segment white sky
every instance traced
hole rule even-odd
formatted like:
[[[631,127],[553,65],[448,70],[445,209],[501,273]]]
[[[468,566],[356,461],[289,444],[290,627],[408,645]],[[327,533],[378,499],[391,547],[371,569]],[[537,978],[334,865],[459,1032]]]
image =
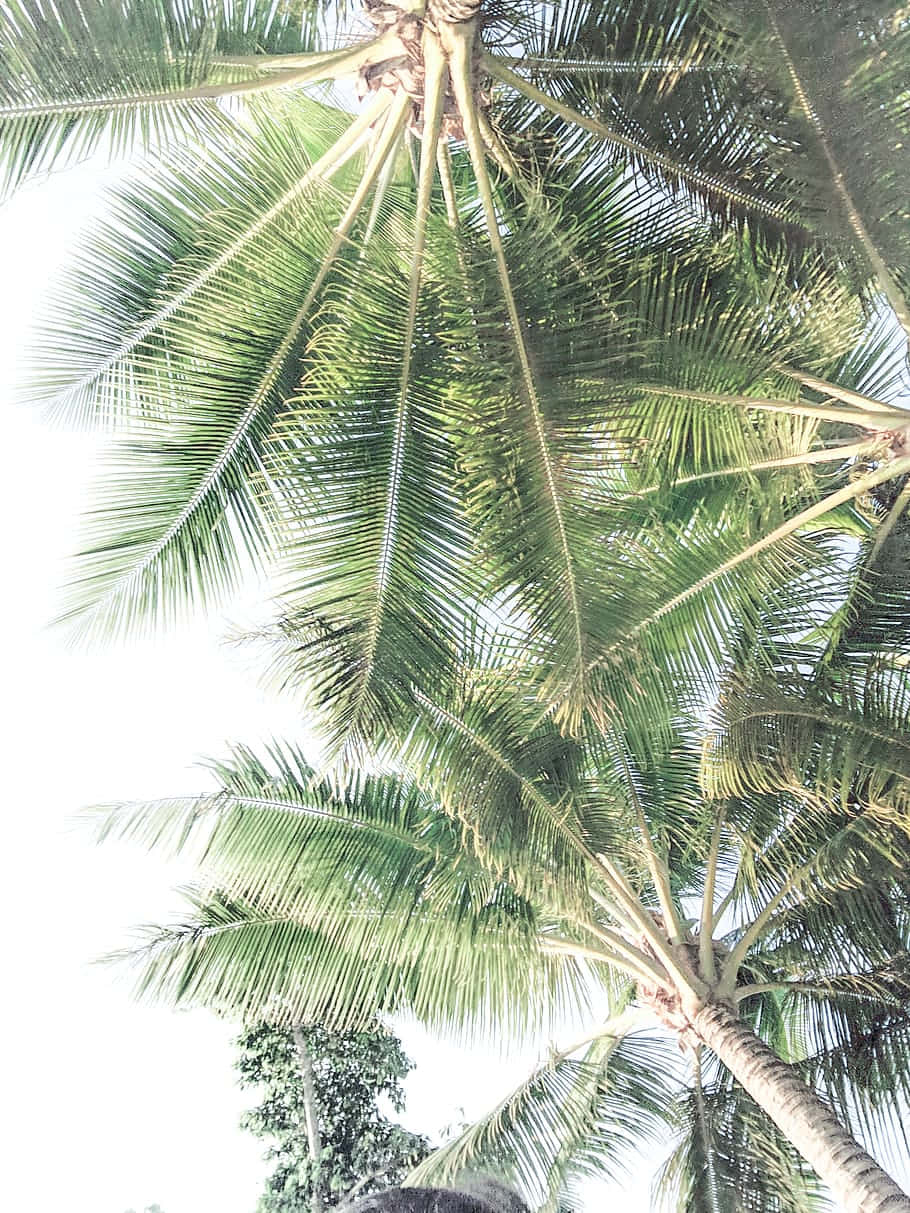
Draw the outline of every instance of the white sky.
[[[62,559],[76,547],[78,515],[87,506],[97,439],[50,428],[39,415],[9,399],[30,322],[49,277],[65,256],[78,230],[98,211],[99,170],[87,166],[23,191],[0,211],[0,383],[6,451],[0,489],[8,588],[0,603],[6,707],[6,832],[2,873],[6,910],[3,953],[7,982],[3,999],[4,1083],[0,1128],[7,1162],[0,1183],[0,1206],[21,1213],[117,1213],[158,1202],[166,1213],[252,1213],[265,1172],[261,1143],[236,1127],[248,1099],[234,1083],[231,1029],[206,1013],[135,1005],[125,984],[92,959],[126,942],[131,925],[167,918],[177,903],[169,889],[189,874],[125,845],[97,848],[72,819],[88,803],[205,790],[205,774],[192,766],[200,756],[223,754],[226,742],[302,735],[293,707],[265,696],[241,650],[221,644],[228,618],[198,620],[157,639],[87,652],[68,648],[61,633],[47,629],[63,574]],[[410,1027],[402,1038],[418,1069],[408,1079],[407,1124],[429,1134],[488,1108],[519,1079],[530,1058],[504,1063],[494,1053],[443,1046]],[[591,1208],[620,1199],[625,1213],[645,1213],[651,1164],[644,1161],[639,1180],[618,1190],[599,1190]]]

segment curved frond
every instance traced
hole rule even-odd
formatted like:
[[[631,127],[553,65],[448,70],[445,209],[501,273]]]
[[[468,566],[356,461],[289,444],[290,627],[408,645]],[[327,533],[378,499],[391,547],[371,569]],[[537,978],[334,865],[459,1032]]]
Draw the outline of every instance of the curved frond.
[[[89,251],[56,322],[62,328],[79,306],[78,340],[69,339],[70,365],[39,385],[45,394],[63,393],[77,410],[134,414],[130,436],[113,447],[62,616],[88,632],[113,632],[176,615],[185,604],[211,603],[236,585],[244,571],[270,557],[283,494],[265,466],[264,446],[300,380],[320,287],[333,268],[340,242],[334,231],[346,201],[319,184],[324,157],[309,161],[314,118],[328,135],[337,120],[327,110],[303,104],[289,123],[267,119],[240,139],[236,135],[212,152],[202,167],[191,157],[179,158],[156,179],[132,185],[121,206],[121,227]],[[334,148],[357,142],[357,130],[349,127]],[[124,258],[117,273],[109,273],[117,258]],[[143,257],[123,254],[137,245]]]
[[[328,1018],[341,1023],[365,1022],[379,1011],[408,1010],[433,1025],[479,1035],[495,1022],[499,1029],[524,1035],[587,1005],[586,973],[569,957],[545,954],[539,946],[540,914],[504,877],[474,855],[461,827],[416,788],[393,777],[354,777],[341,786],[317,781],[299,751],[274,745],[265,762],[244,749],[212,769],[220,786],[216,795],[105,809],[101,820],[104,836],[132,838],[150,845],[192,848],[206,884],[190,898],[190,917],[173,927],[148,928],[143,944],[123,955],[138,970],[141,992],[174,1001],[213,1006],[249,1017],[263,1015],[291,1023],[300,1018]]]
[[[823,1186],[759,1108],[740,1088],[725,1082],[701,1084],[688,1092],[677,1102],[676,1111],[681,1138],[660,1173],[655,1192],[674,1213],[828,1213],[832,1206]]]
[[[246,50],[283,50],[304,54],[313,50],[319,4],[293,4],[285,0],[266,6],[208,0],[189,5],[170,0],[132,0],[114,5],[98,0],[10,0],[0,12],[0,193],[15,187],[28,177],[70,164],[104,147],[113,158],[185,141],[204,133],[213,136],[231,125],[217,104],[217,98],[275,86],[279,79],[263,77],[253,65],[243,69],[220,66],[219,55]],[[292,79],[298,83],[307,77],[300,62]]]
[[[452,1184],[463,1171],[489,1171],[520,1187],[529,1204],[543,1213],[555,1213],[574,1182],[584,1178],[616,1178],[627,1171],[634,1151],[661,1134],[664,1110],[672,1100],[674,1086],[662,1043],[641,1035],[628,1035],[639,1016],[632,1011],[605,1024],[592,1043],[553,1054],[487,1115],[422,1162],[408,1177],[408,1184]]]

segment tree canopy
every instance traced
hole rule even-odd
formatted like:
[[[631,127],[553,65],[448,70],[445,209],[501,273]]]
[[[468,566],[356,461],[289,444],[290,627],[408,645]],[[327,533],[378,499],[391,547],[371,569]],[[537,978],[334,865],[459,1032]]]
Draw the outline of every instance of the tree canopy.
[[[429,1151],[428,1139],[399,1127],[381,1111],[377,1101],[383,1097],[397,1113],[405,1106],[401,1081],[412,1067],[395,1036],[376,1025],[368,1031],[332,1032],[318,1025],[298,1026],[296,1032],[262,1023],[249,1027],[239,1038],[237,1066],[243,1086],[258,1089],[262,1101],[243,1116],[243,1128],[269,1141],[268,1157],[274,1164],[258,1206],[260,1213],[308,1213],[317,1206],[327,1208],[400,1182]],[[311,1115],[315,1115],[322,1153],[315,1159],[310,1156],[307,1128],[307,1093],[302,1072],[301,1047],[307,1051],[313,1086]]]

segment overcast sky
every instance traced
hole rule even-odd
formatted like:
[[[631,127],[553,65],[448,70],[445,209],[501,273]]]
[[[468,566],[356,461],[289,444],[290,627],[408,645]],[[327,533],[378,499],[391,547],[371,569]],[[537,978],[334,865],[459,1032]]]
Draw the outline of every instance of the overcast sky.
[[[7,1162],[0,1184],[0,1207],[23,1213],[117,1213],[158,1202],[166,1213],[252,1213],[265,1171],[261,1143],[237,1129],[238,1118],[249,1100],[234,1084],[231,1029],[207,1013],[135,1005],[127,984],[92,959],[126,942],[131,925],[168,918],[178,904],[170,889],[190,874],[129,846],[96,846],[72,820],[82,806],[99,802],[206,790],[206,775],[193,765],[202,756],[223,754],[227,742],[303,735],[294,708],[263,693],[243,651],[221,642],[230,622],[242,622],[255,591],[218,618],[197,619],[163,637],[90,651],[69,648],[62,633],[48,628],[63,575],[62,559],[74,550],[99,448],[97,438],[50,428],[39,414],[11,400],[11,387],[23,364],[28,327],[48,282],[81,228],[98,212],[102,172],[89,166],[27,188],[0,210],[0,380],[6,456],[0,477],[7,590],[0,600],[6,709],[6,834],[3,856],[5,996],[2,1001],[4,1056],[3,1142]],[[534,1056],[505,1062],[495,1052],[434,1043],[415,1027],[401,1033],[417,1068],[408,1081],[407,1125],[428,1133],[488,1109],[519,1077]],[[626,1213],[649,1209],[647,1163],[636,1181],[619,1193],[600,1192],[591,1207],[619,1198]]]

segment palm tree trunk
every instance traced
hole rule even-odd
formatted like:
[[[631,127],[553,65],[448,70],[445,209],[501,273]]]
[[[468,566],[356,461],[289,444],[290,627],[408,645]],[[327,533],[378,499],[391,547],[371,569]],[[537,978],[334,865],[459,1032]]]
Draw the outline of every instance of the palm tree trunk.
[[[466,23],[476,18],[480,11],[483,0],[430,0],[428,7],[431,16],[437,20],[452,24]]]
[[[320,1166],[322,1147],[316,1100],[312,1061],[302,1029],[298,1024],[293,1027],[293,1037],[298,1054],[302,1081],[305,1120],[309,1153],[313,1166],[313,1193],[311,1203],[311,1213],[323,1213],[323,1203],[320,1182]]]
[[[910,1213],[910,1198],[841,1125],[829,1109],[808,1086],[729,1009],[719,1004],[707,1004],[692,1018],[692,1026],[697,1036],[713,1050],[751,1096],[815,1170],[848,1213]]]

